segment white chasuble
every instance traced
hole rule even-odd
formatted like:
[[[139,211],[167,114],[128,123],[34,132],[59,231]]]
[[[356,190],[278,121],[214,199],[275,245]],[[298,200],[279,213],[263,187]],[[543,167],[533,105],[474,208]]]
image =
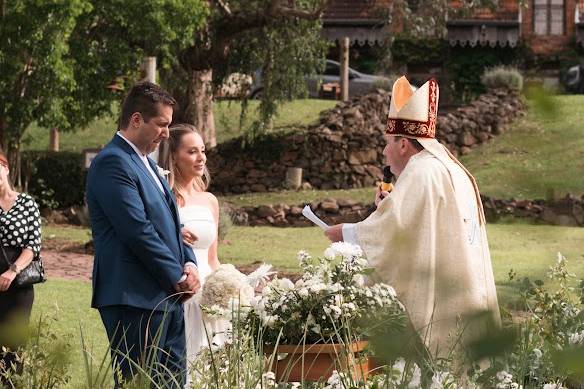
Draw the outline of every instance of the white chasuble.
[[[490,255],[488,247],[483,211],[474,180],[446,150],[443,146],[437,143],[433,151],[423,150],[411,158],[397,181],[394,189],[379,205],[376,211],[363,221],[355,225],[357,239],[375,272],[372,276],[373,280],[388,283],[394,287],[400,300],[404,304],[412,322],[432,354],[439,355],[448,352],[455,336],[465,322],[464,318],[487,310],[495,325],[501,325]],[[462,339],[472,338],[486,331],[486,320],[467,327]]]

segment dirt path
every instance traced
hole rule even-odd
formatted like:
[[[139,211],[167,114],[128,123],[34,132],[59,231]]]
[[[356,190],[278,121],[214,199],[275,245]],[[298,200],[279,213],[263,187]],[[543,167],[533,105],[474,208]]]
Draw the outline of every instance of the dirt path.
[[[75,252],[48,250],[42,250],[42,256],[43,262],[48,278],[59,278],[73,280],[90,281],[93,264],[93,255],[83,254]]]
[[[93,266],[93,255],[85,254],[83,245],[75,244],[68,242],[53,242],[46,245],[41,254],[46,272],[48,278],[58,278],[72,280],[91,281],[92,270]],[[260,264],[250,264],[246,265],[241,265],[237,266],[238,270],[246,274],[248,274],[257,268]],[[279,272],[277,276],[290,278],[294,280],[298,278],[298,274],[287,272]]]

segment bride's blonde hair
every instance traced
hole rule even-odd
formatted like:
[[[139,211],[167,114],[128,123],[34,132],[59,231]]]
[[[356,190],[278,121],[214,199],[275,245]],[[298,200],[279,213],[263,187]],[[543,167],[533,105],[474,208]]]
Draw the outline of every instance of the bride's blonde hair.
[[[179,203],[185,202],[182,194],[181,187],[176,182],[176,176],[180,177],[180,172],[175,163],[175,158],[184,136],[190,133],[196,133],[203,139],[201,132],[194,126],[190,124],[177,124],[170,127],[169,132],[169,138],[161,142],[159,149],[158,165],[164,169],[169,171],[169,183]],[[203,192],[207,190],[211,181],[209,172],[207,166],[205,166],[202,177],[196,177],[194,181],[194,188],[199,191]]]

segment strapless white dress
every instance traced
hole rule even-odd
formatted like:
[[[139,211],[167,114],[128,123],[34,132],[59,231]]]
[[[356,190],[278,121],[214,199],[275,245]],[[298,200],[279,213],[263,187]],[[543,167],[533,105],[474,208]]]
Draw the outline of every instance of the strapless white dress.
[[[194,244],[193,248],[197,261],[197,265],[202,286],[206,278],[212,271],[208,261],[208,252],[210,247],[217,237],[217,226],[213,217],[211,210],[204,206],[194,205],[179,208],[179,215],[182,224],[196,235],[198,239]],[[224,339],[225,325],[224,321],[206,319],[202,314],[199,304],[196,303],[193,297],[184,304],[185,330],[187,358],[188,366],[192,363],[201,348],[209,345],[209,338],[212,344],[221,345]]]

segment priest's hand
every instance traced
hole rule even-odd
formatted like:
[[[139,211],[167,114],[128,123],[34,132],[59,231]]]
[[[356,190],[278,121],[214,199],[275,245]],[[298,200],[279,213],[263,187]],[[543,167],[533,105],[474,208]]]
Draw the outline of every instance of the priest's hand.
[[[332,242],[336,242],[343,241],[343,237],[342,230],[343,224],[337,224],[328,228],[325,232],[326,237]]]
[[[389,192],[385,191],[381,191],[380,187],[379,186],[376,188],[375,205],[378,206],[381,201],[387,196],[389,195]]]

